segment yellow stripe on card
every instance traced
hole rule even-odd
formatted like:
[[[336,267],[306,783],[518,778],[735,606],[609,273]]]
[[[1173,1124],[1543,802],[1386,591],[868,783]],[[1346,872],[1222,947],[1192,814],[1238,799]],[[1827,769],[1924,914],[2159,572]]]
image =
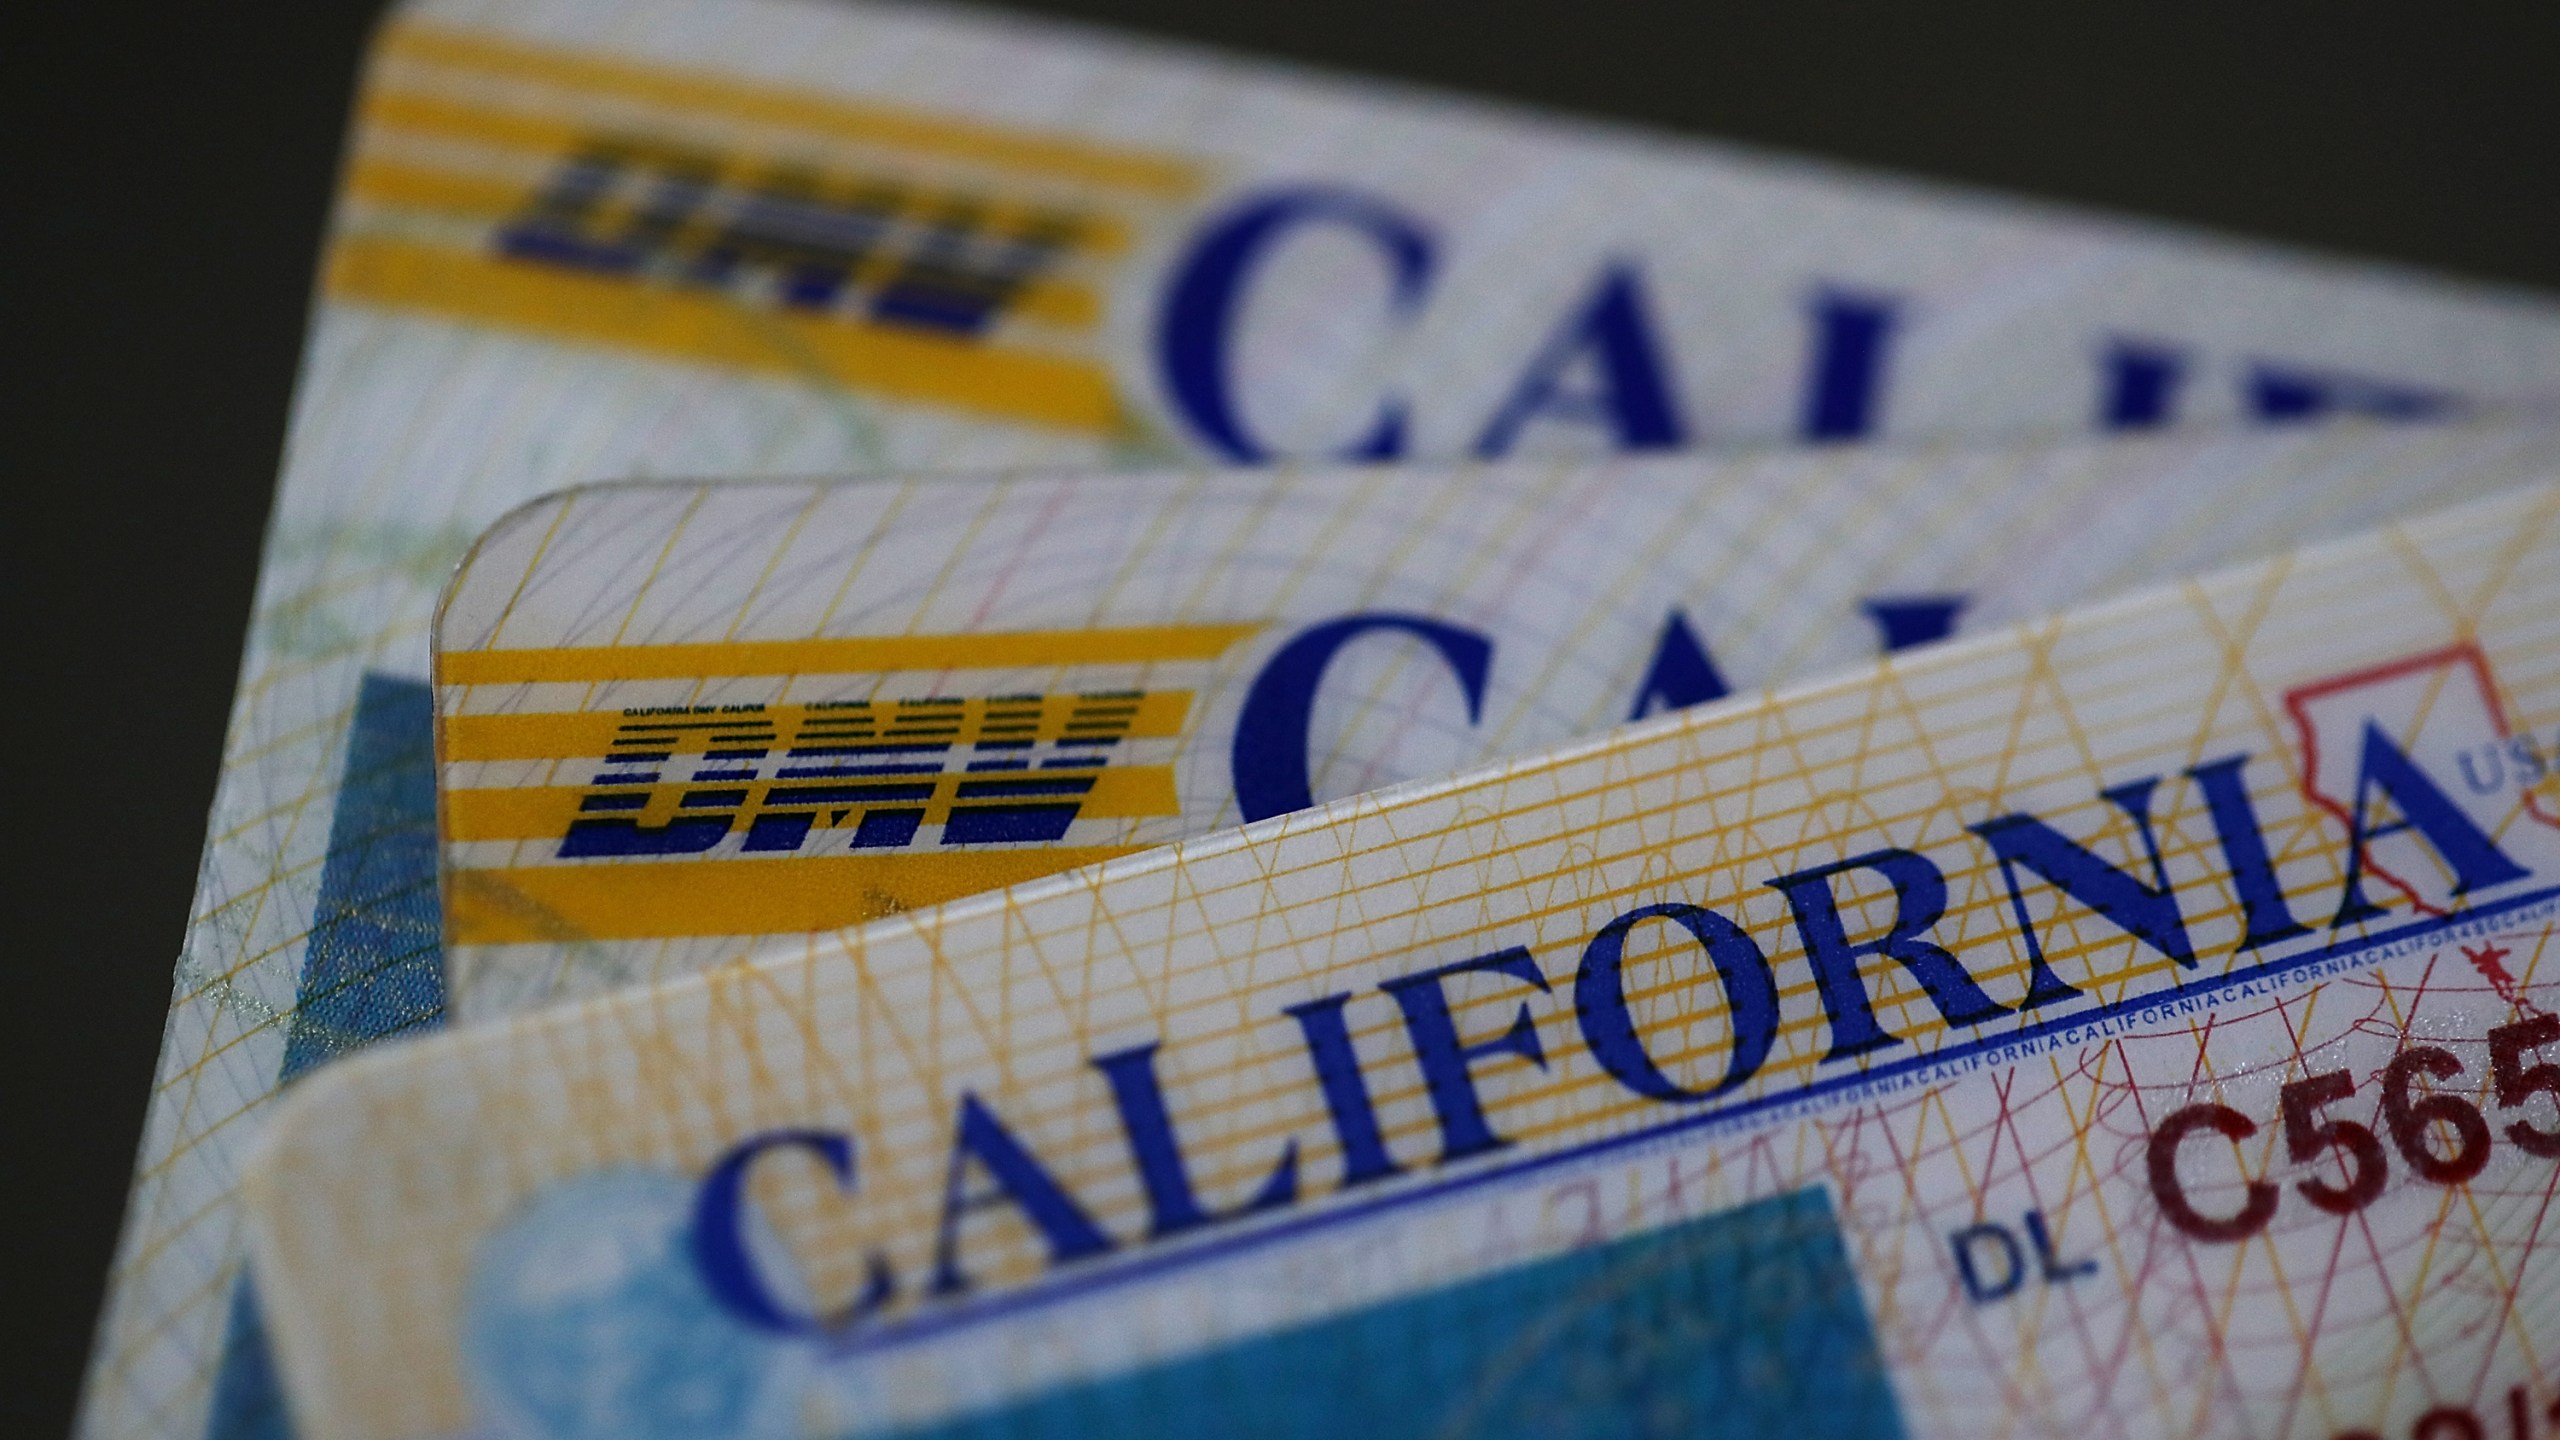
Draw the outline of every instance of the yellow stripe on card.
[[[539,179],[500,178],[359,155],[348,167],[340,188],[342,196],[379,205],[484,221],[519,213],[540,188]]]
[[[437,683],[444,685],[544,683],[1038,667],[1212,660],[1260,627],[1252,624],[1206,624],[1085,629],[674,644],[444,651],[437,656]]]
[[[565,836],[593,788],[577,786],[526,786],[506,788],[471,788],[446,791],[442,816],[447,841],[472,842],[556,839]],[[1169,766],[1111,766],[1094,775],[1092,788],[1079,798],[1078,819],[1102,820],[1170,816],[1181,813]],[[945,823],[950,802],[947,792],[937,804],[927,805],[923,823]],[[668,797],[694,786],[681,785],[660,787]],[[941,778],[952,782],[971,777],[955,773]]]
[[[1143,847],[1033,847],[1016,849],[714,861],[624,862],[503,869],[458,869],[446,874],[446,932],[449,945],[656,939],[712,935],[764,935],[837,929],[1111,859]]]
[[[1092,361],[942,338],[843,316],[813,317],[747,307],[714,292],[586,276],[474,253],[378,237],[343,238],[331,250],[324,285],[334,299],[431,310],[444,315],[566,339],[653,352],[668,358],[770,372],[1031,423],[1096,433],[1119,430],[1125,418],[1108,371]]]
[[[651,106],[677,116],[705,113],[738,122],[785,127],[838,140],[904,150],[1084,184],[1182,199],[1198,191],[1202,178],[1198,166],[1177,159],[988,125],[849,102],[818,91],[761,86],[412,21],[391,25],[376,48],[386,62],[450,67],[486,77],[525,81],[558,89],[572,102],[609,98]]]

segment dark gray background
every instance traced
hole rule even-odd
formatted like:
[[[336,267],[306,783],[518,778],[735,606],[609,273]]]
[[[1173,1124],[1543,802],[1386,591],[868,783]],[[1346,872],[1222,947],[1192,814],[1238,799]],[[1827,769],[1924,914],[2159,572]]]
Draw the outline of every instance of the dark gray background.
[[[0,1434],[58,1434],[66,1427],[127,1185],[212,788],[344,112],[372,6],[84,6],[76,20],[14,21],[4,44],[5,246],[6,542],[9,774],[0,791],[8,889],[0,952],[6,1228],[0,1231]],[[1942,7],[1816,0],[1729,6],[1582,0],[1553,5],[1034,0],[1021,6],[1251,51],[2192,223],[2229,232],[2560,289],[2560,12],[2547,5],[2110,6],[1994,1]]]

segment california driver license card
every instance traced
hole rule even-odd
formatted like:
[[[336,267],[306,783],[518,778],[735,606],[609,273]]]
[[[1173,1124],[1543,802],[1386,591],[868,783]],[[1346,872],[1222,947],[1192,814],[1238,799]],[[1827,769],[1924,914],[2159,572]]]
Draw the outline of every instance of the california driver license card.
[[[2539,1435],[2559,1398],[2560,1283],[2542,1243],[2560,1166],[2560,488],[2546,483],[2275,559],[1877,662],[1834,679],[1676,713],[1456,777],[1406,784],[846,931],[738,948],[736,965],[354,1059],[290,1096],[247,1187],[259,1280],[297,1418],[314,1437],[1348,1434]]]
[[[81,1426],[90,1437],[233,1435],[278,1422],[254,1296],[242,1288],[231,1194],[269,1102],[295,1076],[442,1015],[426,636],[440,585],[477,533],[542,492],[613,478],[1574,456],[1731,444],[1946,439],[2505,409],[2560,396],[2560,307],[2535,297],[958,7],[754,0],[403,0],[376,33],[345,150],[222,777]]]
[[[587,487],[521,508],[487,534],[457,572],[438,625],[436,658],[448,1001],[463,1020],[699,968],[739,952],[740,937],[835,929],[1405,779],[1438,776],[1643,717],[2240,558],[2560,472],[2560,430],[2444,426],[2078,444],[1999,452],[1863,449],[1397,469],[1297,466],[1257,477],[1221,471]]]

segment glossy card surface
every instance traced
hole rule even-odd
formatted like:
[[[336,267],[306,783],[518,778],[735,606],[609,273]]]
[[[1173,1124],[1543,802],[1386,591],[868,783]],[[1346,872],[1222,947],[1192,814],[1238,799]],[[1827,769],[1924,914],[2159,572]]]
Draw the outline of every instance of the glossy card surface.
[[[2248,246],[962,9],[742,0],[413,0],[384,18],[360,90],[329,234],[225,762],[82,1424],[89,1436],[261,1435],[281,1423],[228,1198],[266,1103],[312,1065],[441,1016],[425,639],[438,589],[473,537],[512,506],[557,487],[618,478],[1322,458],[1458,458],[1755,442],[1973,436],[2366,414],[2429,415],[2560,394],[2560,311],[2541,298]]]
[[[2560,489],[2545,484],[2306,551],[1444,779],[1391,788],[845,932],[768,946],[731,967],[352,1060],[292,1096],[248,1187],[259,1272],[299,1419],[317,1436],[1196,1433],[1594,1433],[2155,1434],[2531,1433],[2553,1402],[2560,1301],[2542,1225],[2560,1180],[2560,948]]]
[[[2560,430],[2432,426],[2062,445],[1994,452],[1875,449],[1400,469],[1322,468],[802,483],[592,486],[522,508],[482,539],[448,591],[437,648],[448,1003],[465,1021],[696,969],[738,953],[740,936],[834,929],[1396,782],[1447,774],[1640,717],[1856,663],[1883,650],[1987,627],[2560,473]]]

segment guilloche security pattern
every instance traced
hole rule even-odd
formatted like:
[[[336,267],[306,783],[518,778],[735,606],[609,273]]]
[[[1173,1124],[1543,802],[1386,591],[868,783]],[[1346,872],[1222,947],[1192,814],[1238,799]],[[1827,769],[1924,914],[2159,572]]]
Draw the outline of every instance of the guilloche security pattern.
[[[737,953],[737,937],[840,928],[1402,780],[1438,776],[1661,712],[2213,566],[2560,473],[2560,437],[2542,429],[2400,428],[2067,444],[1990,453],[1804,453],[1408,468],[1290,467],[1247,482],[1225,471],[586,487],[517,510],[481,541],[457,573],[439,620],[437,657],[448,1003],[466,1021],[700,967]]]
[[[478,1028],[337,1066],[289,1100],[248,1188],[259,1268],[299,1421],[315,1436],[745,1434],[1178,1432],[1226,1412],[1246,1434],[1336,1434],[1386,1415],[1486,1433],[1534,1433],[1538,1417],[1793,1422],[1843,1434],[2423,1434],[2542,1422],[2560,1310],[2540,1223],[2560,1182],[2560,1028],[2550,970],[2560,868],[2560,492],[2547,485],[1758,698],[1696,709],[1452,778],[1405,785],[841,933],[770,945],[710,974]],[[1286,1376],[1267,1405],[1228,1381]]]
[[[965,10],[771,0],[410,0],[386,15],[365,67],[326,245],[221,784],[81,1425],[88,1436],[262,1435],[282,1423],[253,1295],[240,1285],[231,1188],[278,1087],[337,1055],[441,1018],[425,637],[438,589],[475,534],[514,505],[561,486],[617,478],[1321,458],[1443,458],[2312,419],[2330,415],[2435,416],[2560,393],[2560,310],[2521,295],[2272,252]]]

